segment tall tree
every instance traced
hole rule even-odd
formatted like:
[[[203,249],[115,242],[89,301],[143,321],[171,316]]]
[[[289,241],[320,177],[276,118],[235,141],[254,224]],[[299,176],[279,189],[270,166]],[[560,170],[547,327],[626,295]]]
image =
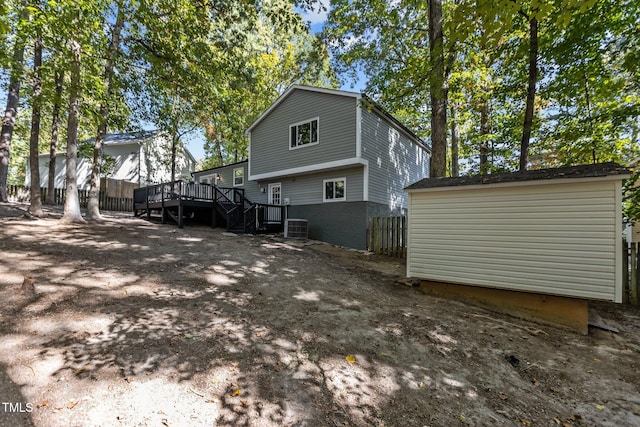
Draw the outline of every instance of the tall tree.
[[[431,127],[431,142],[432,148],[430,170],[430,177],[442,177],[446,175],[447,120],[447,98],[448,90],[447,77],[445,73],[445,56],[444,52],[442,2],[441,0],[429,0],[429,47],[431,66],[429,71],[430,79]]]
[[[99,201],[103,147],[105,137],[107,133],[107,129],[109,117],[109,106],[113,92],[113,82],[115,62],[120,49],[120,40],[122,29],[124,25],[125,13],[123,7],[116,5],[118,7],[115,23],[113,27],[106,60],[104,68],[103,85],[103,99],[100,104],[98,117],[99,121],[98,130],[94,144],[92,170],[88,203],[87,208],[87,218],[91,220],[100,220]]]
[[[48,174],[48,182],[47,193],[45,203],[51,205],[55,205],[55,186],[56,168],[58,141],[60,113],[64,80],[64,73],[60,70],[55,70],[54,85],[54,92],[51,123],[51,131],[49,155]]]
[[[43,216],[41,196],[39,165],[39,145],[41,113],[42,72],[41,74],[43,48],[41,35],[37,33],[34,43],[33,68],[32,99],[32,114],[30,136],[30,180],[31,184],[30,193],[30,203],[29,212],[33,215],[39,217]]]
[[[20,88],[22,80],[22,73],[25,43],[25,35],[21,28],[28,15],[26,6],[23,5],[16,31],[15,43],[13,49],[9,86],[7,97],[7,101],[0,134],[0,202],[7,202],[7,180],[9,168],[10,156],[10,146],[16,119],[20,96]]]
[[[77,149],[78,143],[77,139],[78,131],[79,109],[81,90],[81,62],[82,48],[80,44],[77,40],[72,39],[68,41],[68,47],[71,59],[70,66],[69,98],[68,105],[66,163],[66,194],[62,222],[85,222],[81,214],[77,183]]]

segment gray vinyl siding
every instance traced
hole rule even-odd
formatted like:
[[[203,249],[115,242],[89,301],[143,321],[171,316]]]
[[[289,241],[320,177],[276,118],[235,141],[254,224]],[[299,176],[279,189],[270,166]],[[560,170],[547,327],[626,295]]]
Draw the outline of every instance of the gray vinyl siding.
[[[614,301],[621,298],[621,186],[620,181],[606,180],[591,182],[572,182],[553,180],[543,184],[502,186],[496,185],[473,189],[454,188],[410,192],[409,225],[409,242],[407,272],[408,276],[449,283],[457,283],[564,296]]]
[[[408,207],[408,198],[403,189],[411,184],[429,176],[429,157],[428,152],[416,144],[403,132],[394,127],[386,120],[374,112],[362,108],[362,157],[369,161],[369,201],[375,202],[389,206],[393,210]]]
[[[361,250],[366,249],[367,207],[367,202],[349,202],[345,203],[326,203],[319,205],[301,205],[288,207],[288,218],[300,218],[308,220],[308,230],[310,239],[318,240],[333,244]]]
[[[346,178],[346,202],[363,201],[363,167],[348,168],[350,169],[326,171],[319,173],[285,178],[268,182],[280,182],[282,186],[282,200],[288,198],[291,205],[334,204],[344,204],[345,202],[323,202],[324,179]],[[266,181],[263,185],[267,187]]]
[[[250,132],[250,148],[251,174],[256,175],[355,157],[356,153],[356,98],[302,90],[294,90]],[[291,150],[289,149],[290,125],[315,118],[319,119],[318,131],[319,135],[318,144],[306,146]]]

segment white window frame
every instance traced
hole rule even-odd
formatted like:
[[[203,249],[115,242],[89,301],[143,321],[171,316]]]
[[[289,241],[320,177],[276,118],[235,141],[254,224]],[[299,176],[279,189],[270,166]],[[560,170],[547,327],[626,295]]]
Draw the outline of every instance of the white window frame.
[[[323,180],[322,190],[323,198],[323,202],[341,202],[346,201],[347,195],[347,188],[346,177],[337,178],[327,179]],[[326,189],[326,183],[330,182],[334,183],[333,195],[335,195],[335,183],[341,181],[344,183],[343,197],[339,198],[327,198]]]
[[[244,184],[244,168],[240,167],[241,168],[234,168],[233,171],[233,186],[236,187],[243,186]],[[242,175],[240,176],[241,180],[240,184],[236,182],[236,173],[237,171],[241,171]]]
[[[319,117],[312,118],[289,125],[289,133],[288,140],[289,150],[293,150],[309,146],[318,145],[319,143]],[[291,136],[293,128],[297,128],[298,126],[303,125],[308,123],[311,127],[311,123],[315,121],[317,122],[316,129],[316,141],[303,144],[298,144],[296,140],[296,146],[292,146],[292,140]],[[297,136],[297,129],[296,134]]]

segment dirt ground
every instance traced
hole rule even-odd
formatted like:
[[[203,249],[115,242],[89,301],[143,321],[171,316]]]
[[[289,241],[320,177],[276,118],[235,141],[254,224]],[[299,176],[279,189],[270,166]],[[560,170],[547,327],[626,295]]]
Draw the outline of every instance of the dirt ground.
[[[621,330],[618,334],[594,328],[586,336],[501,315],[468,304],[426,296],[404,280],[404,266],[397,260],[312,242],[287,241],[277,236],[237,236],[204,226],[188,226],[183,229],[133,218],[130,214],[107,214],[103,224],[62,225],[59,210],[49,210],[45,220],[24,217],[25,205],[3,204],[0,213],[0,426],[399,426],[640,426],[640,309],[632,307],[600,303],[593,306],[608,324]],[[33,280],[35,292],[23,284],[25,276]]]

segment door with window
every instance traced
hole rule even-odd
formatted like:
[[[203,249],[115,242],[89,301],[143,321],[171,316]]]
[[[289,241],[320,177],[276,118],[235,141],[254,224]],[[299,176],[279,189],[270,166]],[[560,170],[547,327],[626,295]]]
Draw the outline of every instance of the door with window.
[[[268,204],[280,206],[282,204],[281,183],[274,183],[268,185]],[[281,215],[281,208],[271,207],[267,207],[267,215],[266,222],[279,222],[282,220]]]

